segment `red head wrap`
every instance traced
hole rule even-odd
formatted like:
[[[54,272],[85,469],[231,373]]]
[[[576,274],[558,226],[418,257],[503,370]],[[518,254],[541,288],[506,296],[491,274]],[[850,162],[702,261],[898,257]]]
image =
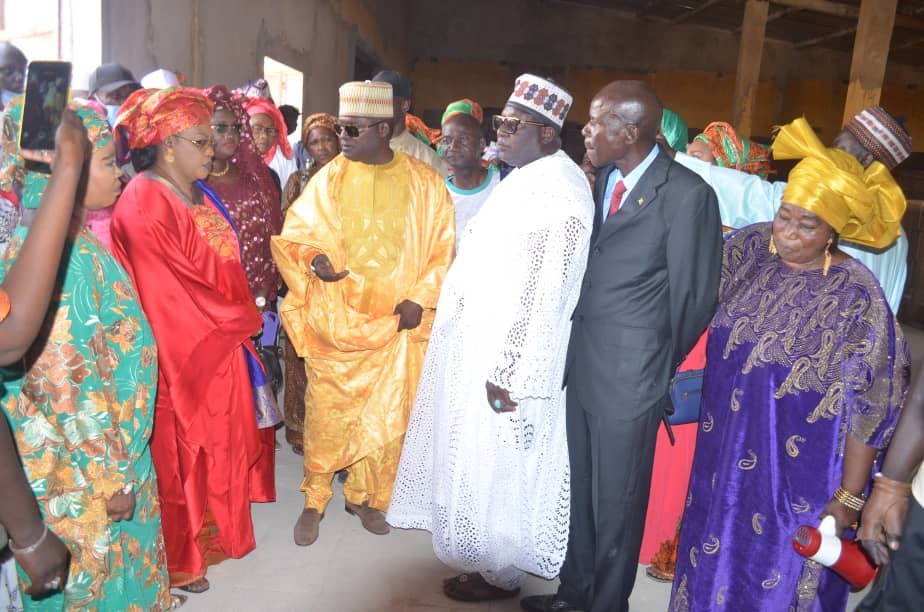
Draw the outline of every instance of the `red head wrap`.
[[[272,160],[275,154],[276,146],[280,146],[286,159],[291,159],[293,154],[287,136],[287,128],[283,116],[276,106],[269,100],[262,98],[248,98],[244,104],[244,107],[250,117],[252,117],[257,114],[265,114],[271,117],[277,130],[277,138],[276,142],[267,152],[263,157],[265,163],[269,164]]]
[[[209,125],[214,104],[197,88],[173,87],[161,90],[149,89],[137,90],[126,99],[115,123],[127,131],[130,148],[137,149],[161,143],[169,136],[198,125]]]

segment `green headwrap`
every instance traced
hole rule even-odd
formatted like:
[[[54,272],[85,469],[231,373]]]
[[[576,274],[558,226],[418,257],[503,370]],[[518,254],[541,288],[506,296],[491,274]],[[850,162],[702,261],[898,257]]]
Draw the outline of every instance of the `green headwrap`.
[[[2,136],[0,142],[2,149],[0,156],[0,190],[21,192],[20,200],[24,208],[37,208],[48,183],[49,174],[26,170],[26,161],[21,156],[18,142],[23,110],[23,97],[19,96],[13,100],[7,108],[3,118]],[[95,149],[99,149],[107,145],[112,139],[112,132],[105,117],[90,106],[72,104],[70,108],[74,108],[87,130],[89,140]]]
[[[676,113],[664,107],[662,114],[661,130],[670,148],[676,151],[686,152],[686,148],[689,143],[688,127],[684,120]]]

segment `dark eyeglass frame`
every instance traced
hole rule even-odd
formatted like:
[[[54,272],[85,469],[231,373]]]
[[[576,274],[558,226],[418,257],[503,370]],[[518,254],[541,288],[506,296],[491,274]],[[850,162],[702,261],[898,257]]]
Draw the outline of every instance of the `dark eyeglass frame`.
[[[214,124],[210,124],[210,126],[215,133],[220,134],[225,134],[229,132],[229,131],[233,131],[239,135],[242,130],[242,125],[235,123],[234,124],[228,123],[216,123]]]
[[[276,136],[279,134],[279,130],[275,127],[268,127],[268,128],[260,126],[251,126],[251,130],[252,134],[256,135],[261,134],[265,134],[271,138]]]
[[[383,123],[387,123],[390,119],[383,119],[364,126],[345,125],[338,123],[334,123],[334,131],[339,136],[344,134],[351,138],[358,138],[361,134],[366,132],[369,129]]]
[[[179,134],[173,134],[174,137],[188,142],[197,148],[198,150],[203,151],[208,148],[214,146],[214,139],[210,138],[206,138],[192,139],[186,137]]]
[[[505,133],[511,134],[516,134],[521,124],[530,125],[541,127],[551,127],[544,123],[522,119],[515,117],[508,117],[500,115],[493,115],[492,120],[492,124],[493,128],[496,132],[500,132],[502,128]]]

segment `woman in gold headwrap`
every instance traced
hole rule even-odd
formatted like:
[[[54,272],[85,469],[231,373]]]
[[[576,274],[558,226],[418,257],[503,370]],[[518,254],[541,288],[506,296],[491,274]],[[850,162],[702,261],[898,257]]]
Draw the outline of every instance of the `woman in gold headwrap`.
[[[699,434],[682,529],[670,610],[844,610],[850,585],[830,570],[795,553],[790,542],[799,525],[817,525],[822,517],[833,516],[837,533],[850,537],[872,479],[877,454],[888,445],[906,392],[909,360],[903,335],[871,271],[836,248],[839,237],[876,248],[894,241],[905,204],[904,196],[885,167],[877,162],[865,170],[849,153],[823,147],[806,121],[802,118],[782,128],[772,148],[776,159],[803,159],[791,172],[782,205],[773,222],[747,226],[730,236],[725,245],[718,309],[710,327]]]
[[[310,157],[304,169],[293,173],[285,184],[282,197],[282,206],[283,212],[296,200],[312,176],[322,167],[340,153],[340,146],[338,137],[334,129],[336,118],[327,113],[316,113],[305,118],[302,133],[302,144]]]

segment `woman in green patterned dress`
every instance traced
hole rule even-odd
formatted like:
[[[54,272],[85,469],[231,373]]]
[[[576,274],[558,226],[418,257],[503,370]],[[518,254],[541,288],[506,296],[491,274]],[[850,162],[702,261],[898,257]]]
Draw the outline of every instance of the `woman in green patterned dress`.
[[[118,196],[120,172],[116,162],[112,136],[105,118],[86,106],[77,108],[93,146],[85,195],[76,210],[70,238],[59,271],[58,288],[42,330],[19,370],[5,370],[6,392],[2,403],[13,430],[22,463],[48,528],[66,543],[72,555],[69,577],[62,591],[42,599],[24,598],[25,610],[166,610],[180,602],[170,597],[154,472],[148,446],[152,426],[157,377],[156,344],[127,273],[85,226],[85,211],[110,207]],[[22,114],[22,102],[10,108],[4,120],[3,166],[25,166],[8,134],[18,134],[15,124]],[[48,176],[20,171],[23,206],[35,208],[40,199]],[[0,265],[0,278],[16,258],[29,227],[19,226]]]

